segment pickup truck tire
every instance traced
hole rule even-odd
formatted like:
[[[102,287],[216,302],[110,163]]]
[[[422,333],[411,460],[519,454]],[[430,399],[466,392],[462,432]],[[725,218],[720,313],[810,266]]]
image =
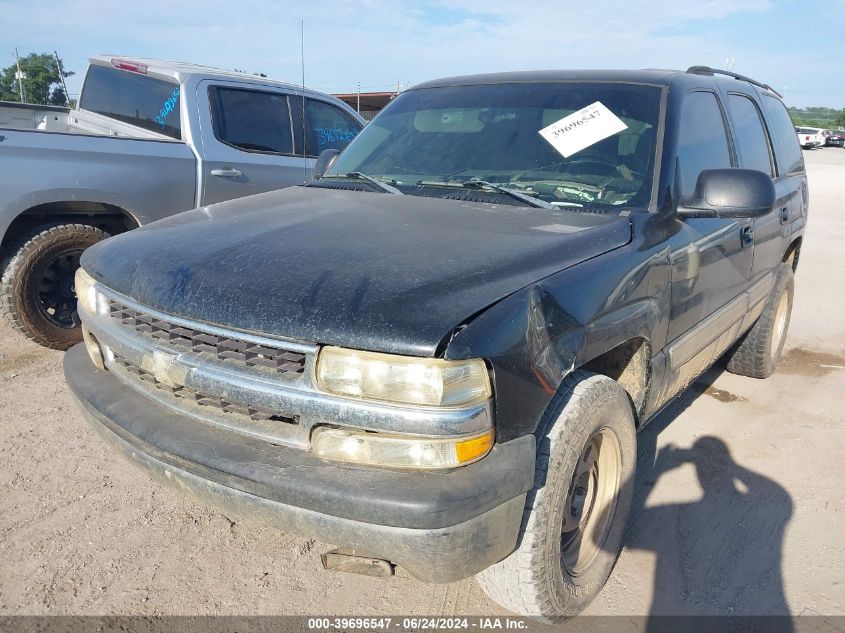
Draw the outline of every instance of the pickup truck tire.
[[[628,395],[616,381],[604,376],[577,370],[565,379],[541,425],[534,488],[528,495],[517,549],[508,557],[478,574],[476,578],[484,592],[495,602],[516,613],[556,623],[576,615],[590,603],[605,585],[621,550],[627,518],[633,495],[636,464],[636,431],[634,410]]]
[[[774,285],[763,312],[754,325],[740,340],[729,354],[726,370],[734,374],[763,379],[771,375],[777,367],[784,345],[793,303],[794,287],[794,274],[792,268],[786,262],[778,266]]]
[[[76,311],[76,298],[73,286],[74,276],[81,255],[86,248],[108,237],[107,233],[95,227],[82,224],[62,224],[38,228],[22,238],[3,268],[0,283],[0,307],[14,328],[38,344],[52,349],[65,350],[83,339]]]

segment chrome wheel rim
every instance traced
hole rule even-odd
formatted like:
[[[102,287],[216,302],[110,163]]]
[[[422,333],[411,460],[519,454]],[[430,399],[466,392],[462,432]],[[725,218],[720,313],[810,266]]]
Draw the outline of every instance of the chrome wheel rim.
[[[598,431],[589,439],[576,465],[565,504],[561,538],[561,565],[572,576],[576,576],[588,569],[604,546],[613,521],[621,480],[622,465],[620,444],[614,433],[606,428]]]
[[[786,330],[788,317],[788,296],[785,291],[781,297],[776,312],[774,322],[774,333],[770,352],[772,362],[778,358]]]

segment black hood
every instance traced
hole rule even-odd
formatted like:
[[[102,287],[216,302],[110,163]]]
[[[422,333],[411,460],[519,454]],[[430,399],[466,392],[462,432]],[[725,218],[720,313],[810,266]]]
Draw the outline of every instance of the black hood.
[[[631,236],[630,221],[620,217],[409,196],[294,187],[189,211],[108,240],[87,250],[81,264],[104,285],[145,305],[184,318],[303,341],[414,355],[433,355],[441,341],[461,322],[524,286],[577,263],[628,243]]]

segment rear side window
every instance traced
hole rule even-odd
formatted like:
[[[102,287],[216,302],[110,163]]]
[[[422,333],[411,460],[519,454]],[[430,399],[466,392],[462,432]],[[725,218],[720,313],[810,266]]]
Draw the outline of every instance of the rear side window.
[[[241,150],[287,154],[293,154],[293,140],[288,97],[283,94],[260,91],[219,87],[211,87],[210,92],[214,133],[218,140]]]
[[[740,166],[747,169],[759,170],[771,176],[772,172],[771,155],[768,139],[760,113],[755,103],[745,95],[731,94],[728,99],[728,107],[734,124],[736,135],[736,142],[739,152]]]
[[[772,123],[772,127],[776,140],[776,157],[779,170],[782,175],[804,171],[804,164],[801,149],[797,139],[791,119],[784,105],[780,100],[764,94],[762,101]]]
[[[692,92],[685,97],[682,108],[678,148],[678,160],[681,178],[680,189],[680,199],[684,200],[690,197],[694,191],[700,173],[704,170],[732,167],[731,156],[721,109],[715,95],[710,92]]]
[[[91,65],[86,76],[80,100],[80,108],[149,130],[161,133],[176,139],[181,139],[180,104],[180,88],[178,83],[105,66]]]
[[[314,99],[305,98],[305,119],[304,124],[305,144],[305,154],[311,156],[318,156],[324,149],[332,149],[343,150],[361,130],[361,125],[350,115],[334,105]],[[301,111],[301,97],[293,99],[297,102],[296,112]]]

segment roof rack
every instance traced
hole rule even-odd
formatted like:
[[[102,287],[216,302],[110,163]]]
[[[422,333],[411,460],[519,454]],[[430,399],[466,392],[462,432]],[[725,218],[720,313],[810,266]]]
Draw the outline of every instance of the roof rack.
[[[685,72],[692,74],[713,76],[717,74],[732,77],[738,80],[747,82],[770,91],[779,97],[782,98],[784,97],[769,84],[765,84],[748,77],[731,71],[716,69],[706,66],[691,66]]]

